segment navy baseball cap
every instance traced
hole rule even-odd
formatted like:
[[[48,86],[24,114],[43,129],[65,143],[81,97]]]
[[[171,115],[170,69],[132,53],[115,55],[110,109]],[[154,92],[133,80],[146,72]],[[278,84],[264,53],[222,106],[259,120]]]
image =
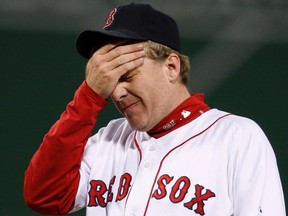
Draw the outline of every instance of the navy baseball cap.
[[[145,41],[150,40],[167,46],[181,53],[180,36],[177,24],[173,18],[153,8],[149,4],[135,3],[131,3],[129,4],[120,6],[114,9],[110,12],[102,29],[96,30],[88,30],[81,32],[77,39],[76,47],[79,54],[85,58],[89,59],[93,51],[95,51],[108,42],[110,42],[116,39],[125,39],[133,41]]]

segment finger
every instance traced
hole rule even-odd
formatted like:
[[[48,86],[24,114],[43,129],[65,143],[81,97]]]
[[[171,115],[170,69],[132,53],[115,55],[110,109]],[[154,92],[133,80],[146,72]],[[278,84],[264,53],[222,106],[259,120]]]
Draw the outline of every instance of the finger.
[[[125,68],[125,64],[129,63],[130,62],[136,61],[138,59],[144,58],[145,56],[145,51],[143,50],[139,50],[141,51],[138,51],[131,53],[124,54],[117,57],[111,61],[110,62],[111,69],[118,68],[116,67],[122,66],[122,68]]]
[[[114,76],[119,77],[121,76],[130,70],[140,65],[138,64],[144,61],[139,58],[141,58],[145,57],[145,53],[142,44],[134,44],[130,45],[120,46],[114,48],[113,50],[113,45],[110,45],[103,47],[102,51],[104,54],[105,50],[108,50],[112,48],[108,53],[101,55],[97,51],[88,62],[92,65],[97,66],[99,70],[105,72],[114,74]],[[121,68],[120,74],[116,74],[120,71],[118,70],[114,71],[114,69],[118,68],[119,67]],[[133,62],[127,66],[124,64],[131,62]],[[139,62],[135,60],[140,59]]]
[[[142,58],[138,58],[134,60],[118,66],[118,67],[113,70],[113,74],[119,79],[120,79],[120,77],[124,75],[128,72],[134,70],[139,67],[144,63],[145,57],[140,57]]]
[[[126,45],[122,45],[118,43],[115,44],[108,44],[99,49],[98,51],[93,54],[98,55],[102,55],[102,60],[105,62],[109,62],[122,55],[123,55],[136,52],[139,51],[144,50],[143,44],[139,43]]]
[[[94,52],[93,55],[95,54],[98,55],[102,55],[106,54],[117,46],[118,45],[110,43],[108,44],[107,44],[103,46]]]

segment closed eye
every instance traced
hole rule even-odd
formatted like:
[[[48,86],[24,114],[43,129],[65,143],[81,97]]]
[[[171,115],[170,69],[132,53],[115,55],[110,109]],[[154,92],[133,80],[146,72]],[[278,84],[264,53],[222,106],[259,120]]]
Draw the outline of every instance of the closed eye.
[[[119,82],[128,82],[132,80],[130,79],[132,79],[134,75],[130,75],[124,74],[126,75],[121,76],[119,80]]]

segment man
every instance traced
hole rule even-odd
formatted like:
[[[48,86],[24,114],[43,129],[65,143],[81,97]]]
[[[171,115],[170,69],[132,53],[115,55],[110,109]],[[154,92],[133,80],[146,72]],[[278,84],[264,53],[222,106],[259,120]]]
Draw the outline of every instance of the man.
[[[204,102],[202,95],[190,94],[187,85],[189,66],[188,58],[180,52],[180,38],[177,25],[173,19],[145,4],[129,4],[112,9],[102,30],[94,31],[85,31],[77,38],[77,51],[88,60],[86,71],[86,79],[76,92],[73,101],[69,103],[65,111],[44,138],[43,142],[33,157],[25,174],[24,191],[25,200],[32,209],[43,214],[65,214],[86,207],[86,215],[175,215],[242,216],[271,215],[284,216],[285,212],[282,189],[274,154],[270,144],[262,131],[253,121],[211,108]],[[126,117],[113,120],[96,134],[90,137],[100,112],[105,106],[110,95],[118,110]]]

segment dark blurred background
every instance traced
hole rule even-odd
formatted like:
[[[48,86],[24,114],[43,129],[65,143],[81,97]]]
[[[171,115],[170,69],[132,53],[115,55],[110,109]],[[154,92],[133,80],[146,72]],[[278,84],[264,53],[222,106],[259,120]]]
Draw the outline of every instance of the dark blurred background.
[[[17,0],[0,0],[0,36],[1,104],[0,108],[1,122],[1,153],[0,215],[23,216],[38,215],[27,208],[23,200],[23,176],[29,161],[41,142],[43,136],[64,110],[66,105],[73,97],[74,92],[83,81],[86,60],[79,56],[75,49],[75,41],[80,31],[102,27],[110,8],[130,2],[118,0]],[[176,19],[182,32],[183,52],[191,57],[191,79],[190,84],[192,92],[202,92],[206,94],[206,101],[213,107],[251,118],[261,126],[271,143],[277,157],[285,197],[288,198],[288,142],[288,126],[287,122],[288,96],[287,86],[288,82],[288,0],[164,0],[153,1],[133,1],[151,3],[155,8],[167,13]],[[103,113],[96,129],[106,124],[109,119],[119,116],[111,104]],[[71,215],[85,215],[85,210]]]

